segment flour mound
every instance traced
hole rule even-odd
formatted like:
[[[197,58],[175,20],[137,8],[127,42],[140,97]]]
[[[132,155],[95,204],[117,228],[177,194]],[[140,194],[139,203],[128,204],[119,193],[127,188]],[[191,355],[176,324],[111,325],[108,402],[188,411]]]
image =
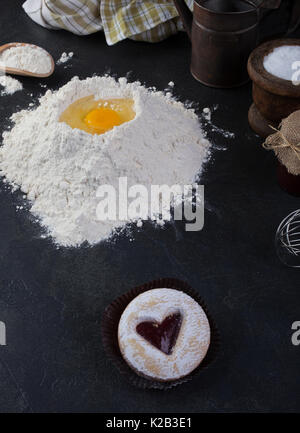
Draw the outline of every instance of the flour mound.
[[[118,190],[119,177],[128,177],[128,186],[141,184],[150,189],[150,185],[190,185],[200,173],[209,153],[209,142],[204,139],[197,117],[193,110],[185,108],[183,104],[160,92],[148,90],[138,82],[130,83],[124,78],[117,80],[109,76],[88,78],[81,81],[76,77],[56,92],[48,91],[40,99],[37,109],[20,111],[12,116],[13,128],[3,133],[3,145],[0,149],[0,172],[15,188],[20,187],[31,203],[31,210],[59,246],[77,246],[86,241],[92,245],[110,237],[117,228],[124,228],[129,221],[98,221],[96,211],[99,200],[96,195],[99,185],[110,184]],[[116,127],[102,135],[93,135],[58,121],[61,114],[74,100],[94,94],[95,99],[133,98],[136,117],[131,121]]]

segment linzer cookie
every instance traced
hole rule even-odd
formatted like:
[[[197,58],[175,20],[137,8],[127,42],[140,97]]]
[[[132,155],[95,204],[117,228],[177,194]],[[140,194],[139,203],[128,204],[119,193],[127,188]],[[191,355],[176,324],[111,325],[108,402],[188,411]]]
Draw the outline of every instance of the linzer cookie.
[[[118,339],[121,352],[125,360],[138,374],[158,380],[167,381],[181,378],[189,374],[199,365],[206,355],[210,342],[210,326],[206,315],[200,305],[185,293],[172,289],[163,288],[148,291],[135,298],[127,307],[123,313],[118,328]]]
[[[136,386],[143,388],[168,389],[190,380],[196,375],[208,367],[215,360],[219,345],[219,334],[217,328],[202,299],[188,284],[177,279],[166,278],[156,280],[135,288],[116,299],[105,310],[102,322],[102,338],[106,353],[119,370],[123,374]]]

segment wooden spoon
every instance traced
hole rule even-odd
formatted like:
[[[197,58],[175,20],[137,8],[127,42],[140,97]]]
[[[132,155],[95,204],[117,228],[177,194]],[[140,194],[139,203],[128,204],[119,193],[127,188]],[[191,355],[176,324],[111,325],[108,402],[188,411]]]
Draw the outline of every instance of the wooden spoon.
[[[47,73],[42,74],[34,73],[29,71],[8,67],[6,67],[0,63],[0,71],[2,71],[8,74],[26,76],[41,78],[45,78],[48,77],[53,74],[55,68],[55,64],[52,56],[45,50],[44,50],[49,56],[51,60],[51,70]],[[13,47],[18,46],[30,46],[36,48],[40,48],[36,46],[36,45],[23,43],[13,42],[15,43],[10,43],[0,46],[0,55],[6,50]]]

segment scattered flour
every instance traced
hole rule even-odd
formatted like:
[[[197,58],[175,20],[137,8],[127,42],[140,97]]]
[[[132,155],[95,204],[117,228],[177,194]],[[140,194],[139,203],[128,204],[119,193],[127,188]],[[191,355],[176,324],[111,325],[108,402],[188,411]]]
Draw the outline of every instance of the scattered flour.
[[[201,172],[204,163],[208,158],[210,144],[203,136],[198,118],[193,110],[185,108],[183,104],[159,92],[150,91],[138,82],[128,83],[125,77],[117,81],[110,76],[89,78],[81,81],[76,77],[56,92],[49,91],[39,100],[40,104],[36,109],[24,110],[13,115],[12,119],[15,124],[11,130],[3,133],[3,145],[0,149],[0,172],[15,188],[19,187],[31,202],[31,212],[37,217],[58,245],[77,246],[87,240],[91,245],[110,237],[117,228],[124,228],[130,220],[104,221],[97,220],[96,209],[99,202],[96,193],[99,186],[105,184],[112,185],[118,190],[119,178],[126,176],[128,180],[128,186],[142,184],[150,190],[150,185],[190,185]],[[75,100],[92,94],[96,99],[123,98],[134,98],[136,117],[131,121],[123,124],[101,135],[93,135],[58,121],[61,114]]]
[[[9,67],[31,72],[32,73],[42,74],[46,74],[50,72],[52,68],[52,63],[51,58],[47,52],[42,48],[30,45],[17,45],[2,52],[0,56],[0,61],[5,67]]]
[[[203,110],[203,117],[206,119],[204,120],[211,121],[211,109],[209,107],[205,107]]]
[[[1,96],[7,95],[11,95],[18,91],[22,90],[23,88],[23,86],[21,82],[16,79],[6,75],[2,75],[1,77],[0,75],[0,84],[3,88],[3,90],[1,92]]]
[[[67,62],[72,58],[74,54],[73,52],[68,52],[70,53],[63,52],[60,58],[56,63],[58,65],[63,64]]]
[[[212,121],[212,113],[216,111],[219,105],[215,105],[212,110],[208,107],[203,108],[202,113],[202,117],[206,124],[210,126],[212,132],[216,132],[220,134],[226,138],[235,138],[235,133],[230,131],[228,131],[220,127],[215,125]]]
[[[292,66],[294,62],[300,62],[300,46],[292,45],[287,45],[285,46],[277,47],[269,54],[264,58],[264,62],[263,64],[266,71],[275,76],[283,79],[291,81],[293,75],[295,71]]]

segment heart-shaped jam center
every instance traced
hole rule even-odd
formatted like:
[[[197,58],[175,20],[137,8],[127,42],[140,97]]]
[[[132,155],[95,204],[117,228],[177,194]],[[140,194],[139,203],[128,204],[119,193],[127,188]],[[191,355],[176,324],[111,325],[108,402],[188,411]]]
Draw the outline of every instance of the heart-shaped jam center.
[[[168,355],[172,354],[173,347],[175,346],[179,333],[181,327],[182,319],[182,315],[178,312],[168,316],[160,323],[152,321],[147,321],[139,323],[136,328],[137,333],[159,350]]]

